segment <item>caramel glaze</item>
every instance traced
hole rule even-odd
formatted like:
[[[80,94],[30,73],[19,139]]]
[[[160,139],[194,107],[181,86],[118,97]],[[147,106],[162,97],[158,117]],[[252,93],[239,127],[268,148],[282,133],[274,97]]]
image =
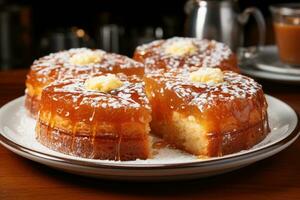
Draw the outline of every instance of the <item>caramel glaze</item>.
[[[95,138],[92,143],[90,136],[77,136],[73,137],[70,133],[60,129],[52,128],[48,125],[41,122],[37,123],[36,131],[39,133],[38,134],[37,138],[40,143],[51,149],[65,154],[72,155],[79,157],[95,159],[108,160],[126,160],[145,159],[149,158],[149,153],[147,137],[145,134],[135,138],[121,137],[114,135],[104,134]]]
[[[122,74],[116,75],[121,79],[124,84],[119,88],[106,93],[84,89],[84,82],[88,77],[77,79],[68,79],[56,81],[44,88],[41,98],[41,102],[36,131],[37,141],[54,150],[64,153],[77,156],[98,159],[123,160],[145,159],[151,156],[149,136],[149,123],[151,120],[151,109],[143,89],[143,84],[139,78],[135,76],[128,77]]]
[[[146,73],[150,72],[154,70],[161,69],[168,70],[174,68],[188,68],[213,67],[217,67],[223,70],[228,70],[238,72],[240,71],[237,64],[237,59],[235,55],[225,44],[221,43],[211,40],[202,40],[194,38],[185,38],[175,37],[170,39],[164,40],[159,40],[146,44],[140,46],[136,48],[133,58],[137,61],[145,64]],[[197,47],[197,51],[189,55],[179,56],[169,55],[165,53],[165,48],[172,43],[178,41],[191,41]]]
[[[204,156],[220,156],[249,148],[261,141],[266,136],[269,131],[267,112],[267,103],[261,86],[252,79],[229,71],[224,71],[224,82],[216,84],[194,83],[189,81],[188,74],[182,70],[172,70],[166,73],[160,72],[154,72],[145,76],[145,90],[152,106],[152,120],[151,128],[154,133],[163,137],[162,128],[164,125],[168,125],[169,129],[168,131],[172,132],[172,114],[175,110],[184,116],[195,116],[198,122],[205,127],[206,135],[208,142],[207,151]],[[173,144],[182,149],[187,150],[179,143]]]
[[[26,83],[27,90],[26,93],[26,107],[33,116],[36,116],[37,112],[39,109],[39,101],[42,89],[44,87],[56,80],[59,80],[67,78],[74,78],[79,77],[83,75],[91,75],[96,74],[100,72],[113,73],[123,73],[127,75],[134,75],[143,76],[144,72],[144,68],[143,64],[137,62],[125,56],[120,55],[116,54],[107,53],[101,50],[92,50],[84,48],[77,49],[71,49],[67,51],[63,51],[56,53],[51,54],[34,61],[27,76]],[[83,53],[89,51],[95,51],[103,54],[102,59],[97,63],[88,64],[83,66],[76,65],[71,63],[70,59],[74,54]]]

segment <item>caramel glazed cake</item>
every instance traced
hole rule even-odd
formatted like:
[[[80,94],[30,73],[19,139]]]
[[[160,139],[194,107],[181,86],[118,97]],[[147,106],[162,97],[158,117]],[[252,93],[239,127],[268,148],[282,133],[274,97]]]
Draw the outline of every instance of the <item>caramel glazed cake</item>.
[[[142,82],[138,77],[134,76],[127,77],[123,74],[99,74],[94,77],[82,77],[79,79],[68,79],[55,81],[43,89],[41,99],[41,105],[38,119],[36,129],[37,140],[44,145],[52,149],[63,153],[81,157],[97,159],[122,160],[148,159],[151,155],[150,132],[149,123],[151,120],[151,110],[149,102],[145,95]]]
[[[147,74],[144,79],[146,93],[150,101],[152,109],[152,117],[151,128],[153,133],[161,137],[166,141],[181,149],[193,154],[204,157],[220,156],[236,152],[250,148],[265,138],[269,130],[267,111],[267,103],[261,86],[252,79],[231,71],[222,71],[217,68],[200,68],[199,70],[191,72],[176,69],[163,73],[159,71]]]
[[[146,72],[151,72],[158,69],[163,69],[167,70],[175,68],[183,68],[187,69],[204,67],[219,68],[222,70],[228,70],[236,72],[240,72],[237,63],[237,59],[234,53],[230,49],[227,45],[211,40],[191,38],[175,37],[165,40],[159,40],[146,44],[137,47],[134,54],[133,58],[136,60],[145,64]]]
[[[168,72],[160,73],[156,71],[145,76],[145,85],[137,76],[127,76],[123,74],[114,74],[100,73],[92,77],[83,75],[80,79],[68,79],[55,81],[42,90],[41,103],[36,129],[37,140],[49,148],[63,153],[86,158],[117,160],[131,160],[152,158],[152,149],[149,124],[151,124],[152,133],[162,138],[172,146],[203,158],[223,155],[250,148],[265,138],[269,130],[267,114],[267,104],[261,86],[252,79],[230,71],[223,72],[219,69],[207,68],[201,68],[197,71],[189,72],[182,70],[172,70]]]
[[[253,80],[249,78],[230,71],[221,72],[230,65],[234,71],[238,71],[235,56],[228,50],[226,54],[213,52],[227,49],[219,48],[221,44],[213,41],[204,41],[210,46],[200,50],[191,49],[190,42],[184,45],[174,44],[168,47],[163,47],[168,61],[173,60],[180,60],[180,66],[175,63],[166,65],[158,65],[166,61],[164,55],[160,58],[155,55],[157,62],[156,70],[148,66],[148,58],[144,64],[134,61],[124,56],[106,53],[100,50],[74,49],[53,54],[35,61],[27,77],[26,108],[34,115],[39,111],[36,129],[37,140],[42,144],[52,149],[63,153],[86,158],[117,160],[130,160],[151,158],[150,124],[153,133],[177,148],[199,156],[219,156],[249,148],[263,139],[267,134],[269,130],[267,115],[267,104],[261,86]],[[197,57],[200,64],[196,66],[189,62]],[[175,38],[169,40],[175,42],[181,43],[181,39]],[[154,54],[144,48],[144,55]],[[145,65],[147,74],[143,77]],[[207,65],[212,60],[217,63]],[[195,40],[185,38],[184,41]]]
[[[84,48],[80,48],[78,49],[72,49],[51,54],[34,61],[34,62],[27,76],[26,83],[26,95],[25,106],[31,115],[35,117],[39,109],[41,94],[43,88],[55,80],[60,80],[69,77],[80,77],[81,75],[92,74],[100,72],[121,73],[129,75],[135,74],[141,76],[144,74],[144,68],[143,64],[137,62],[125,56],[115,54],[107,53],[101,50],[92,50]]]

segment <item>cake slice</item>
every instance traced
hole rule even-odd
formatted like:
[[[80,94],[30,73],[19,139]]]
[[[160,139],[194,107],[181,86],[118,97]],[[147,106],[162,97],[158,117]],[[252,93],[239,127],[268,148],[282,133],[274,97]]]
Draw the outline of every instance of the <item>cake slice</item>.
[[[152,107],[152,119],[151,126],[152,132],[178,148],[201,157],[207,157],[220,156],[231,153],[250,148],[265,138],[269,130],[267,114],[267,103],[261,86],[252,79],[230,71],[223,72],[219,69],[207,68],[201,68],[193,73],[185,70],[174,69],[167,72],[158,71],[147,74],[144,78],[146,93]]]

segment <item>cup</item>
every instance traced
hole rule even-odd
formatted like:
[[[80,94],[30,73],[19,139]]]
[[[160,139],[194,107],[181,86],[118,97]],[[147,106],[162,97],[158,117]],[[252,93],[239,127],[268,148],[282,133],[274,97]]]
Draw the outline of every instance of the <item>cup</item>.
[[[270,9],[272,13],[275,36],[278,49],[279,53],[280,60],[284,63],[290,65],[300,67],[300,3],[292,3],[290,4],[280,4],[271,6]]]

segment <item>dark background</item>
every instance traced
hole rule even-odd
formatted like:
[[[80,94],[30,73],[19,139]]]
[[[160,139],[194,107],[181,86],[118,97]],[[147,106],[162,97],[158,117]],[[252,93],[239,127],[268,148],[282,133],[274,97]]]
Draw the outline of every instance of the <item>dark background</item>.
[[[10,1],[0,0],[0,69],[23,68],[29,68],[31,62],[36,58],[61,49],[84,46],[95,48],[102,48],[109,51],[116,52],[131,56],[136,45],[160,38],[165,38],[184,35],[184,24],[186,17],[184,10],[185,0],[96,0],[66,1],[60,0],[42,0],[38,1],[28,0]],[[267,44],[274,44],[274,39],[270,13],[268,8],[271,4],[275,4],[290,1],[278,0],[267,1],[261,0],[241,0],[237,2],[239,10],[252,6],[258,7],[262,11],[267,23]],[[245,28],[245,44],[250,45],[255,44],[257,40],[257,31],[254,20],[250,18],[250,22]],[[105,30],[109,30],[113,36],[118,38],[118,43],[117,47],[111,44],[104,45],[102,37],[105,35]]]

